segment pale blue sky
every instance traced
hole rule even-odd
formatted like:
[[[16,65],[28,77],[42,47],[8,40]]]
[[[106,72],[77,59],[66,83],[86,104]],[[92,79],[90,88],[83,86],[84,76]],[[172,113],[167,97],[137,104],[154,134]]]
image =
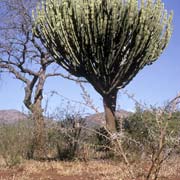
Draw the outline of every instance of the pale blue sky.
[[[174,18],[173,23],[174,29],[172,37],[170,42],[168,46],[161,56],[153,65],[145,67],[130,83],[125,89],[131,94],[134,94],[136,99],[149,105],[159,105],[163,104],[167,100],[173,98],[180,90],[180,0],[164,0],[165,5],[166,9],[174,11]],[[23,106],[24,87],[22,83],[7,74],[2,76],[2,78],[0,81],[0,109],[13,109],[22,110]],[[44,91],[45,93],[45,97],[47,97],[51,94],[49,92],[53,90],[57,91],[60,94],[71,99],[78,101],[82,101],[80,88],[73,81],[64,80],[60,78],[50,78],[46,83]],[[134,103],[129,99],[124,94],[119,91],[118,105],[123,109],[130,110],[134,110]],[[57,107],[65,106],[66,100],[62,103],[62,96],[55,95],[49,98],[49,111],[52,112]],[[86,85],[87,89],[91,96],[93,100],[95,105],[98,106],[100,111],[102,111],[102,103],[101,98],[90,85]]]

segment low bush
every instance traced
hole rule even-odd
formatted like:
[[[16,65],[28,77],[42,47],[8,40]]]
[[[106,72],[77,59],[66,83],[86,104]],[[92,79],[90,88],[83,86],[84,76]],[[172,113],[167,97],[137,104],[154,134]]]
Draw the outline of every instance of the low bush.
[[[1,124],[0,127],[0,155],[4,160],[7,166],[13,166],[21,162],[23,160],[21,159],[27,158],[28,153],[30,144],[31,142],[31,127],[29,122],[27,121],[25,122],[18,122],[14,124]]]
[[[71,160],[78,157],[80,149],[82,149],[81,147],[86,137],[85,132],[82,128],[82,126],[85,126],[85,122],[84,119],[79,116],[69,115],[67,115],[64,119],[60,120],[56,123],[56,126],[52,129],[47,130],[48,141],[50,145],[57,148],[57,155],[58,159],[64,160],[65,159]]]

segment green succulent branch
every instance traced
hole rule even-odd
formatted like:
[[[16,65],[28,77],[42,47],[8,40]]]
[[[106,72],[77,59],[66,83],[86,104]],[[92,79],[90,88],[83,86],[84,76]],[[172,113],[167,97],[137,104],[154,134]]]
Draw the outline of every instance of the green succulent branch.
[[[118,89],[124,88],[144,66],[152,64],[160,55],[168,43],[172,32],[172,18],[173,14],[168,15],[161,0],[140,0],[142,1],[134,0],[46,0],[37,6],[34,15],[34,20],[35,22],[33,31],[35,35],[39,37],[57,62],[68,71],[74,75],[80,77],[85,77],[104,98],[117,93]]]

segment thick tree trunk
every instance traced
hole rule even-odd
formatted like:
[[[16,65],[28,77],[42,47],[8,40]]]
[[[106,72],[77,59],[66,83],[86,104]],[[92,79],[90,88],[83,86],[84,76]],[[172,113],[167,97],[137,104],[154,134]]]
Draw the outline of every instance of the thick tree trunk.
[[[43,109],[41,107],[41,103],[40,99],[39,101],[37,100],[36,104],[33,105],[32,112],[32,116],[34,124],[33,145],[34,147],[33,158],[37,159],[41,159],[46,157],[45,146],[45,124],[43,114]]]
[[[110,94],[103,97],[103,101],[105,113],[106,125],[107,129],[112,133],[116,132],[117,131],[116,124],[116,119],[115,114],[116,106],[117,92],[114,92]]]

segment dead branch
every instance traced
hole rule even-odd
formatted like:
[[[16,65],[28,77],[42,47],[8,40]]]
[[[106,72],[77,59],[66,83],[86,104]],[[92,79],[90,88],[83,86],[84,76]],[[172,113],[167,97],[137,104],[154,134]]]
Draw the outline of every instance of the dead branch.
[[[83,82],[77,82],[79,85],[82,91],[82,95],[83,99],[84,100],[86,105],[90,108],[96,112],[94,113],[99,113],[98,108],[94,106],[96,105],[93,104],[93,101],[88,93],[82,83]]]

